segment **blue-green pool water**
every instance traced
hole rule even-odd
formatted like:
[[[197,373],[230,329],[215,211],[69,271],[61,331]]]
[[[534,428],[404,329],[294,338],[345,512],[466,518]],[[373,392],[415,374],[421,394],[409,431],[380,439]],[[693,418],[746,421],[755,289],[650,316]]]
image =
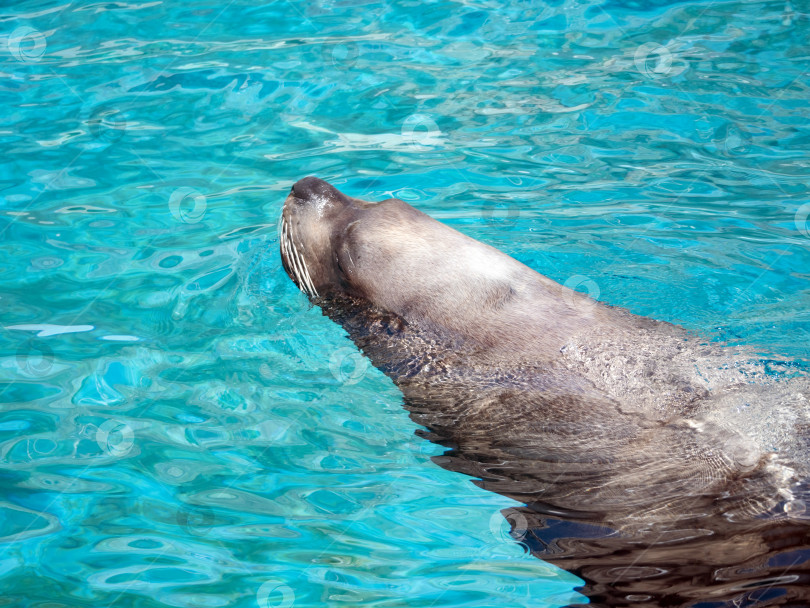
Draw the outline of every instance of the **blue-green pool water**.
[[[514,504],[431,462],[443,450],[419,438],[394,385],[364,362],[340,329],[307,304],[281,269],[275,229],[282,202],[292,182],[313,173],[353,196],[374,200],[395,196],[518,258],[544,274],[617,306],[804,362],[810,353],[809,20],[807,1],[685,2],[618,0],[599,2],[294,2],[135,0],[128,2],[15,2],[0,8],[0,495],[0,606],[454,606],[560,606],[577,600],[577,578],[529,556],[509,536],[500,510]]]

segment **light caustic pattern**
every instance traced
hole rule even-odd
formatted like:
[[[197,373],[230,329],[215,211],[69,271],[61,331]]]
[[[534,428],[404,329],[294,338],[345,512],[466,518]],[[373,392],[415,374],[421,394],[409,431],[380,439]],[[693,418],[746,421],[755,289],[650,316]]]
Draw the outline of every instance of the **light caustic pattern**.
[[[631,310],[786,354],[801,367],[808,345],[808,117],[806,4],[786,2],[519,2],[488,2],[345,6],[337,2],[170,2],[92,3],[15,2],[0,9],[3,156],[0,169],[0,598],[34,607],[46,601],[78,606],[308,606],[334,603],[423,606],[555,606],[574,600],[576,579],[522,553],[514,505],[429,462],[441,450],[416,436],[396,390],[358,354],[339,330],[310,307],[281,270],[276,230],[281,205],[291,182],[314,173],[352,195],[372,200],[395,196],[519,258],[560,283]]]

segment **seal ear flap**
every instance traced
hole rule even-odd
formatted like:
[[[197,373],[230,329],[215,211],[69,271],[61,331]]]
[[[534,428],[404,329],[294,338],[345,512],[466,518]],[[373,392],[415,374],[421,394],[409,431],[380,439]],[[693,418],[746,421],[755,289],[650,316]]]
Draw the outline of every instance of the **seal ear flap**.
[[[339,246],[335,248],[335,268],[337,273],[344,285],[352,285],[352,280],[356,272],[356,266],[351,249],[351,228],[357,222],[352,222],[347,228]]]

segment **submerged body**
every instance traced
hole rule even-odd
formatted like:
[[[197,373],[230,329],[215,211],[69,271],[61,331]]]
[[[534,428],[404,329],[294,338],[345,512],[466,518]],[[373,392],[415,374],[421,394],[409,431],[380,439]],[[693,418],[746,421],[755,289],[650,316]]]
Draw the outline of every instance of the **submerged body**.
[[[343,326],[361,350],[399,386],[414,420],[428,429],[428,438],[451,449],[436,462],[477,478],[479,485],[526,503],[514,531],[537,555],[576,572],[588,582],[584,592],[603,605],[683,605],[703,599],[730,600],[744,593],[738,584],[722,586],[715,576],[719,567],[754,559],[766,564],[775,551],[806,551],[810,545],[807,520],[784,515],[804,508],[799,497],[801,472],[792,456],[805,447],[779,424],[751,433],[762,413],[755,406],[733,416],[753,395],[738,355],[691,340],[683,329],[601,304],[558,284],[499,251],[462,234],[394,198],[375,204],[346,196],[322,180],[307,177],[294,185],[282,212],[281,250],[285,271],[325,314]],[[793,425],[804,422],[804,393],[791,389],[783,392]],[[640,550],[654,573],[653,577],[603,573],[634,564]],[[574,544],[547,537],[556,522],[575,523]],[[810,600],[810,582],[786,583],[786,598]],[[695,593],[696,568],[707,578]],[[773,575],[768,567],[755,573],[756,581]]]

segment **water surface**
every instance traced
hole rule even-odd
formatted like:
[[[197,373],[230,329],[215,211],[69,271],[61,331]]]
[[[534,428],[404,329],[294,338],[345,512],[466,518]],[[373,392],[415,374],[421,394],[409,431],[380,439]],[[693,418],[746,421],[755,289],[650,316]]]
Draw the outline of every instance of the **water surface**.
[[[808,183],[808,3],[803,2],[448,2],[226,2],[135,1],[131,2],[20,2],[0,8],[0,137],[3,147],[0,176],[0,596],[7,606],[69,606],[560,606],[579,599],[576,577],[532,557],[508,537],[500,510],[515,505],[430,461],[442,449],[418,438],[393,384],[363,362],[341,330],[310,307],[281,270],[275,228],[283,198],[295,179],[314,173],[352,195],[373,200],[395,196],[512,255],[552,278],[632,311],[790,358],[801,371],[808,356],[810,239]]]

